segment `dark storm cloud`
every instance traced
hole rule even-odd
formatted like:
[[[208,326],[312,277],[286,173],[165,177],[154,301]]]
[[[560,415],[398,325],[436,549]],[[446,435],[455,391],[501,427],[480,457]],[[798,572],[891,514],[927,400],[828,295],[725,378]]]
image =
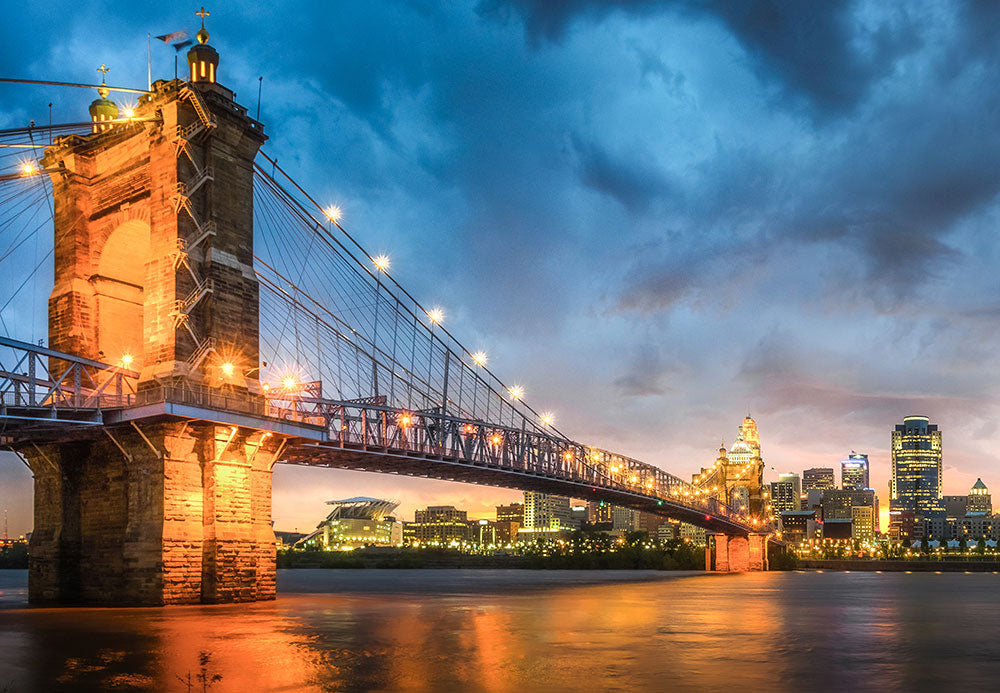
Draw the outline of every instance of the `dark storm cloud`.
[[[632,213],[645,213],[654,201],[665,202],[669,201],[676,188],[667,178],[666,173],[658,168],[655,162],[640,155],[620,156],[607,151],[598,143],[574,136],[571,141],[578,160],[580,181],[587,187],[614,198]]]
[[[762,75],[779,83],[791,94],[803,96],[816,105],[818,113],[850,109],[867,94],[873,83],[890,72],[896,58],[919,48],[918,32],[901,11],[901,20],[894,25],[882,23],[872,27],[864,27],[855,13],[858,3],[845,1],[803,2],[796,0],[755,0],[743,2],[724,0],[488,0],[481,5],[485,14],[498,15],[505,6],[510,6],[523,16],[526,30],[533,38],[561,39],[575,20],[599,21],[612,13],[624,13],[642,16],[668,11],[721,21],[741,43]]]

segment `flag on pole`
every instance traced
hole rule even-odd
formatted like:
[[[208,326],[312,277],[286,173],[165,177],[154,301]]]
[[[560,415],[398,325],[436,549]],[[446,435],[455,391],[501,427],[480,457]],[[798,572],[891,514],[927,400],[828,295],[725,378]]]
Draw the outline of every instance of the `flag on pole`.
[[[155,37],[168,45],[169,44],[177,51],[194,43],[188,39],[188,30],[182,30]]]

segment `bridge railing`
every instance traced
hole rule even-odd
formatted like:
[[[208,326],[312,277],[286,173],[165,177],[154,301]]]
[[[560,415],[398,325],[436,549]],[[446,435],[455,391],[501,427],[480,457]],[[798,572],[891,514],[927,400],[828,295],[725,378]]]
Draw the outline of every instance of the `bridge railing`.
[[[330,443],[347,448],[373,449],[402,456],[418,455],[451,459],[472,465],[505,469],[577,482],[597,488],[616,490],[648,497],[654,501],[670,501],[710,515],[724,517],[750,526],[752,519],[689,483],[656,467],[628,457],[552,435],[433,412],[416,412],[375,404],[272,395],[268,402],[270,416],[327,426]]]
[[[37,410],[97,410],[130,406],[134,400],[134,383],[139,374],[122,367],[117,367],[0,336],[0,403],[5,409],[14,408]]]
[[[262,416],[270,415],[267,401],[261,396],[230,388],[211,387],[185,381],[151,384],[143,387],[134,397],[135,406],[140,406],[162,402],[170,402],[229,412]]]

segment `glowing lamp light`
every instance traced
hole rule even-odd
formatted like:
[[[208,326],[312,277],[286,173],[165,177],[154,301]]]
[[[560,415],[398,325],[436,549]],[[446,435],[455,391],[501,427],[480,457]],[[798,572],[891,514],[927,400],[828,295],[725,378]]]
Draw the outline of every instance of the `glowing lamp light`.
[[[554,415],[550,412],[545,412],[540,416],[540,420],[547,426],[551,426],[554,421]]]
[[[121,360],[123,367],[129,367],[133,361],[133,356],[127,352],[122,355]]]
[[[495,446],[499,446],[502,442],[502,437],[498,434],[493,434],[490,439],[491,444]]]
[[[487,355],[485,351],[480,350],[470,355],[474,363],[479,366],[485,366],[488,360]]]
[[[339,221],[342,216],[342,211],[340,207],[336,205],[329,205],[324,209],[324,213],[330,221],[335,223]]]
[[[21,169],[23,175],[27,176],[32,175],[38,172],[38,168],[36,164],[30,161],[27,161],[22,164]]]
[[[373,258],[373,263],[378,270],[382,272],[386,272],[391,266],[390,259],[387,255],[381,254]]]
[[[566,451],[563,453],[563,457],[565,461],[571,461],[573,458],[573,453],[570,451]]]
[[[221,365],[221,369],[224,375],[231,376],[234,372],[234,364],[230,362],[225,362]]]
[[[406,413],[402,413],[398,418],[398,424],[402,427],[406,427],[412,424],[412,417]]]
[[[444,313],[442,309],[438,307],[436,307],[427,312],[428,317],[433,324],[439,324],[443,321],[444,317]]]
[[[508,388],[510,394],[512,398],[516,400],[521,399],[524,395],[524,388],[519,385],[515,385]]]
[[[295,387],[296,383],[295,378],[291,376],[287,376],[282,380],[282,384],[285,389],[291,389]]]
[[[261,387],[264,392],[268,392],[270,388],[269,384],[265,383],[263,383]]]
[[[123,114],[125,118],[130,119],[135,116],[134,115],[134,109],[130,108],[126,108],[125,110],[124,108]]]

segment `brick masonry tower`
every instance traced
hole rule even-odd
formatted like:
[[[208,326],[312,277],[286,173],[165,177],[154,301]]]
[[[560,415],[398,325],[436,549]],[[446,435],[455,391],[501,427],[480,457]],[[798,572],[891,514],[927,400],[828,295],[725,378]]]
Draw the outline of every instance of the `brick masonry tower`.
[[[253,160],[265,137],[261,128],[216,80],[219,56],[207,43],[203,11],[198,43],[188,54],[189,80],[157,81],[134,110],[118,114],[105,89],[91,107],[93,134],[60,138],[46,151],[44,162],[54,186],[55,282],[49,301],[50,348],[139,371],[136,405],[183,395],[183,401],[204,404],[220,394],[259,405],[258,287],[253,268]],[[35,475],[35,527],[31,542],[30,599],[33,603],[156,604],[249,601],[274,598],[274,536],[271,525],[271,468],[284,441],[281,435],[255,428],[251,421],[229,426],[207,418],[149,415],[70,442],[22,447]]]

